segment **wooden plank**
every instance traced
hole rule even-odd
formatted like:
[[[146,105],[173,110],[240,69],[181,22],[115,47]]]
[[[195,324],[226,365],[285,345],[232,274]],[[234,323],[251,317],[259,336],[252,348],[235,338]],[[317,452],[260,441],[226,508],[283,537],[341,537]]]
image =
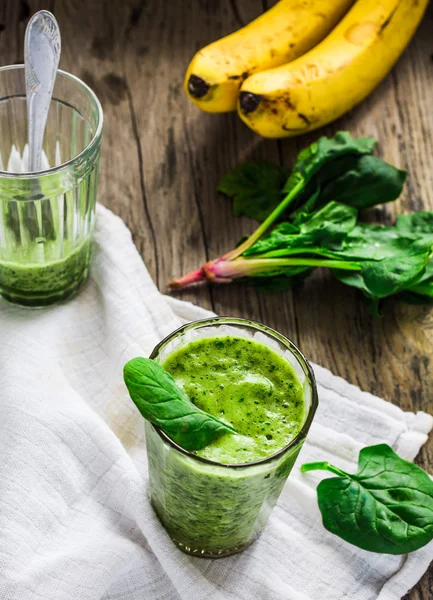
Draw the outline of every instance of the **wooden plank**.
[[[117,10],[109,9],[108,3],[102,1],[88,3],[84,11],[82,1],[56,1],[55,11],[62,33],[62,52],[61,67],[76,74],[92,87],[101,101],[104,112],[104,128],[99,191],[99,200],[123,218],[131,230],[136,245],[154,278],[158,276],[158,254],[154,218],[149,212],[148,197],[143,174],[144,151],[139,139],[137,117],[132,101],[132,94],[125,68],[128,59],[124,54],[130,8],[123,4],[116,6]]]
[[[158,215],[158,229],[169,237],[159,241],[160,271],[159,284],[162,291],[169,280],[193,269],[231,248],[241,236],[251,231],[255,224],[246,219],[232,219],[230,202],[216,195],[216,186],[221,176],[241,160],[256,158],[278,159],[276,142],[259,140],[232,115],[211,115],[202,113],[188,101],[181,88],[186,67],[196,50],[216,38],[229,33],[262,12],[262,2],[256,1],[242,4],[233,2],[187,3],[178,0],[160,4],[146,15],[142,14],[128,34],[128,49],[139,46],[146,26],[148,51],[144,61],[154,69],[147,82],[143,70],[143,62],[136,53],[128,51],[128,72],[143,145],[146,149],[145,172],[151,212]],[[182,297],[226,314],[262,319],[291,333],[294,338],[294,317],[290,293],[286,294],[280,308],[276,303],[269,303],[269,309],[265,307],[266,298],[241,286],[208,288],[182,293]],[[143,89],[150,93],[158,110],[157,114],[141,109],[144,103]],[[153,141],[151,148],[145,141],[150,137]]]
[[[33,0],[6,0],[0,4],[0,53],[3,63],[22,62],[23,35],[28,16],[40,8],[51,8],[60,22],[63,40],[61,67],[88,81],[103,102],[105,121],[99,199],[123,218],[131,230],[137,247],[161,290],[172,279],[233,247],[239,238],[255,227],[249,219],[232,219],[230,202],[215,193],[217,182],[226,171],[245,159],[260,158],[290,164],[298,151],[319,134],[282,142],[260,140],[233,115],[206,115],[194,107],[183,94],[182,81],[187,64],[197,49],[251,20],[275,0],[172,0],[168,2],[136,0],[113,3],[102,0]],[[367,314],[359,295],[323,273],[317,273],[292,293],[260,294],[250,288],[232,285],[189,291],[181,296],[224,314],[242,316],[266,322],[298,342],[309,357],[347,379],[408,409],[433,411],[430,396],[433,380],[430,362],[433,337],[433,313],[429,309],[388,302],[384,318],[375,320]],[[342,127],[358,135],[372,135],[380,141],[379,151],[386,159],[409,170],[410,176],[403,198],[392,207],[375,211],[375,219],[389,221],[399,210],[433,209],[433,112],[431,108],[433,81],[430,38],[433,27],[433,6],[395,70],[361,106],[321,133],[329,134]],[[406,600],[431,600],[433,573],[432,568]],[[433,440],[421,451],[420,462],[426,469],[433,464]]]

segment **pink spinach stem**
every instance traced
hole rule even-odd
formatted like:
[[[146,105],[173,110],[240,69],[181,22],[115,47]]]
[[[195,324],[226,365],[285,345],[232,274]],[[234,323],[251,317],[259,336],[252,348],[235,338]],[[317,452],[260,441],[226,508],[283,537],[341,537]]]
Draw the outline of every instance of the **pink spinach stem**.
[[[221,258],[208,262],[200,269],[194,271],[178,279],[173,280],[169,285],[172,289],[184,288],[193,284],[205,281],[212,281],[216,283],[229,283],[235,279],[251,276],[279,274],[283,268],[300,267],[326,267],[336,269],[352,270],[356,271],[361,269],[360,265],[356,262],[310,258],[282,258],[278,259],[268,258],[244,258],[240,257],[235,260],[228,260]]]
[[[258,255],[248,258],[242,256],[269,228],[281,215],[295,199],[305,184],[305,180],[301,177],[291,190],[274,210],[244,242],[234,249],[217,259],[208,262],[200,268],[180,278],[173,280],[168,284],[171,289],[185,288],[191,285],[205,281],[211,281],[217,283],[229,283],[235,279],[251,276],[279,274],[284,268],[299,267],[327,267],[336,269],[355,270],[360,270],[359,263],[336,260],[324,260],[320,258],[278,258],[278,251],[275,251],[273,258],[271,253]],[[286,255],[292,252],[283,251]],[[309,252],[304,250],[304,254]]]

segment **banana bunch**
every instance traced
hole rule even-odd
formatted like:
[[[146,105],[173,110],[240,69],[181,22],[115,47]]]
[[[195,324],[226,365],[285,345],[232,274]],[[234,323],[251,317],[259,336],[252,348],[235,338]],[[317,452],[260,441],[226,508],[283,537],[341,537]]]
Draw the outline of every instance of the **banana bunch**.
[[[314,130],[338,118],[364,99],[385,77],[406,47],[420,22],[429,0],[280,0],[275,6],[244,28],[213,43],[199,51],[190,63],[185,80],[185,91],[193,102],[203,110],[209,112],[225,112],[237,109],[239,116],[251,129],[264,137],[273,138],[291,137]]]

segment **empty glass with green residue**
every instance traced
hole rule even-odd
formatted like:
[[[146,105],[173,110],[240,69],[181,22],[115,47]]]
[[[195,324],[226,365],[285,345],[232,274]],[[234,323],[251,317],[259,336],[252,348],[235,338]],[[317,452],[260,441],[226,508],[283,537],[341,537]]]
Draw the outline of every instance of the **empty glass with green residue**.
[[[27,306],[41,307],[63,300],[75,293],[87,277],[95,212],[103,117],[101,105],[92,90],[76,77],[59,70],[57,76],[47,121],[43,146],[42,170],[34,173],[27,172],[27,117],[25,73],[23,64],[0,68],[0,296],[11,302]]]

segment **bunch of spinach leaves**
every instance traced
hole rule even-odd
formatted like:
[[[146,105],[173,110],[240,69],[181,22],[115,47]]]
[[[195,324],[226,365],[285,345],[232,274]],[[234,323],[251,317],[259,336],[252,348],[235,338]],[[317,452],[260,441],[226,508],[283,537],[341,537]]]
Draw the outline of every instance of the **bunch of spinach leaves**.
[[[362,291],[374,313],[379,315],[379,303],[385,297],[396,294],[403,300],[416,303],[433,303],[433,260],[430,260],[433,249],[433,213],[425,212],[399,216],[396,226],[390,227],[359,222],[359,211],[392,201],[400,196],[407,174],[372,154],[376,142],[370,138],[354,138],[347,132],[340,132],[330,139],[323,137],[299,154],[291,173],[287,177],[287,170],[270,164],[250,162],[239,166],[223,178],[217,189],[233,198],[235,214],[246,215],[263,222],[255,232],[234,250],[206,266],[206,278],[221,281],[238,278],[265,290],[288,289],[305,277],[316,267],[329,267],[340,281]],[[237,268],[223,261],[235,261]]]
[[[309,463],[302,465],[301,471],[305,472],[319,469],[328,471],[338,476],[322,480],[317,489],[318,501],[324,525],[327,530],[359,548],[378,553],[405,554],[421,548],[433,539],[433,480],[419,467],[401,458],[386,444],[380,444],[362,449],[359,455],[359,473],[349,474],[327,462]]]
[[[247,216],[263,222],[302,179],[303,186],[291,206],[291,212],[300,211],[311,212],[322,207],[332,200],[344,204],[352,206],[360,210],[395,200],[401,193],[406,177],[406,172],[398,169],[372,154],[376,143],[373,138],[354,138],[347,132],[339,132],[332,138],[323,137],[299,153],[292,170],[269,163],[251,161],[240,165],[224,176],[218,186],[217,190],[233,198],[234,214]]]

